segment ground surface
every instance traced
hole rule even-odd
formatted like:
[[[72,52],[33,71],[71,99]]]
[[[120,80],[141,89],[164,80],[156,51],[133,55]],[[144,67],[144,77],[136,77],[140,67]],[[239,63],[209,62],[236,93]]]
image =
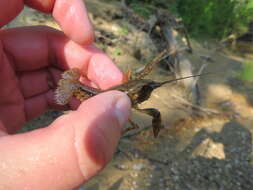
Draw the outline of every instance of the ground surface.
[[[253,117],[253,90],[252,83],[244,82],[237,77],[238,73],[242,68],[242,62],[244,58],[232,54],[228,51],[210,53],[216,48],[216,44],[212,42],[201,41],[201,43],[193,41],[194,55],[186,55],[196,69],[200,67],[204,62],[198,55],[210,55],[214,61],[208,65],[207,70],[219,72],[213,76],[204,77],[200,79],[200,90],[202,94],[202,106],[222,111],[235,116],[232,120],[222,114],[213,114],[192,118],[186,108],[178,109],[178,99],[173,96],[180,97],[182,92],[175,87],[166,86],[155,91],[149,101],[144,103],[141,107],[156,107],[161,111],[165,127],[158,138],[154,139],[150,130],[146,130],[134,136],[121,138],[118,150],[109,166],[98,176],[92,179],[89,183],[84,185],[88,190],[151,190],[155,189],[168,190],[182,190],[189,189],[200,190],[204,189],[247,190],[253,189],[253,164],[252,149]],[[109,39],[114,39],[113,43],[106,45],[106,41],[98,46],[108,53],[122,69],[142,67],[144,62],[157,54],[156,48],[146,33],[140,31],[123,19],[117,19],[113,17],[120,12],[118,3],[105,3],[95,0],[87,0],[90,15],[99,35],[101,31],[105,32]],[[44,24],[57,28],[51,17],[26,8],[24,12],[13,22],[7,27]],[[47,125],[62,113],[51,111],[27,124],[26,129],[33,129]],[[133,111],[133,119],[141,126],[149,126],[151,118]],[[159,80],[167,79],[167,71],[157,67],[150,77]],[[140,56],[136,56],[136,52],[140,52]]]

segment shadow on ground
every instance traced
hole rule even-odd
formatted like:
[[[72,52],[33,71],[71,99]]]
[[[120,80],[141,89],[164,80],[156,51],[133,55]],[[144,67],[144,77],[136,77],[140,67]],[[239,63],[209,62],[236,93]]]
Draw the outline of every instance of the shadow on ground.
[[[169,170],[167,175],[172,176],[171,181],[171,189],[235,189],[237,190],[241,189],[248,190],[252,189],[253,185],[252,178],[253,180],[253,170],[251,162],[252,152],[252,137],[250,132],[245,127],[238,123],[233,121],[225,124],[220,132],[215,132],[211,133],[204,129],[202,129],[195,134],[190,144],[180,153],[178,155],[179,162]],[[198,152],[199,146],[203,145],[207,147]],[[207,155],[203,156],[194,155],[194,152],[200,154]],[[210,153],[208,149],[213,149]]]

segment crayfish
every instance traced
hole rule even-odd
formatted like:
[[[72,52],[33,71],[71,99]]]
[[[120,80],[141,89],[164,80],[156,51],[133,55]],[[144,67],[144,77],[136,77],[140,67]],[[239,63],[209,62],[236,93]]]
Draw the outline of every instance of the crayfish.
[[[162,82],[158,82],[148,79],[143,78],[152,71],[153,67],[156,63],[160,62],[163,57],[168,53],[169,53],[167,49],[162,51],[158,56],[148,63],[147,63],[142,71],[137,74],[133,74],[130,76],[128,76],[126,82],[120,85],[110,88],[106,90],[102,90],[90,87],[83,84],[79,82],[81,76],[79,70],[75,68],[65,71],[62,75],[62,79],[58,83],[58,87],[56,90],[56,100],[57,104],[64,105],[68,103],[71,97],[75,96],[78,100],[83,101],[91,97],[103,92],[111,90],[118,90],[126,93],[129,97],[132,103],[132,107],[137,110],[141,112],[149,115],[153,118],[152,123],[154,137],[157,137],[162,127],[161,114],[157,109],[152,108],[140,109],[137,105],[149,99],[153,90],[165,84],[180,80],[203,75],[203,74],[199,75],[195,75],[169,80]],[[136,124],[129,119],[131,125],[134,126],[130,129],[138,128]]]

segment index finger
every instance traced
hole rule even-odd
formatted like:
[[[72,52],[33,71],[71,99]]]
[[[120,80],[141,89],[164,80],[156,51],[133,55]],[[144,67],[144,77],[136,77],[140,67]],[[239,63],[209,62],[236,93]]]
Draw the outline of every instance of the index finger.
[[[62,32],[48,27],[39,26],[35,27],[23,27],[10,29],[0,30],[0,43],[3,47],[2,52],[6,53],[13,62],[13,66],[17,72],[26,72],[35,71],[54,66],[62,70],[64,70],[75,67],[80,69],[83,75],[89,80],[93,82],[102,89],[105,89],[121,83],[122,79],[122,73],[116,66],[108,56],[93,46],[82,46],[68,39]],[[1,53],[1,46],[0,51]],[[1,66],[1,59],[0,64]]]
[[[6,90],[6,92],[1,92],[2,95],[7,98],[13,93],[13,88],[9,86],[10,82],[15,83],[13,80],[7,80],[12,76],[10,71],[6,68],[13,68],[19,79],[19,87],[25,99],[25,104],[24,108],[26,115],[26,119],[30,119],[43,113],[50,107],[55,106],[54,94],[50,82],[58,82],[60,75],[60,70],[65,70],[71,68],[79,68],[88,82],[94,83],[101,89],[106,89],[121,83],[123,75],[108,56],[93,46],[82,46],[70,40],[61,32],[48,27],[41,27],[28,27],[0,30],[0,70],[1,72],[0,77],[3,86],[1,88]],[[11,65],[6,67],[7,64]]]
[[[87,11],[85,6],[82,0],[7,0],[9,1],[4,0],[0,0],[0,5],[1,9],[0,14],[0,27],[8,23],[12,19],[19,14],[19,12],[23,9],[24,3],[31,7],[43,12],[52,13],[53,16],[62,29],[65,34],[74,41],[78,43],[83,45],[87,45],[92,43],[94,38],[93,28],[89,19]]]
[[[52,11],[53,16],[61,27],[64,33],[68,36],[74,41],[80,44],[85,45],[91,44],[93,42],[94,38],[93,28],[89,19],[87,11],[85,5],[82,0],[56,0],[54,4],[54,7]],[[29,0],[37,2],[40,1],[45,1],[43,0]]]

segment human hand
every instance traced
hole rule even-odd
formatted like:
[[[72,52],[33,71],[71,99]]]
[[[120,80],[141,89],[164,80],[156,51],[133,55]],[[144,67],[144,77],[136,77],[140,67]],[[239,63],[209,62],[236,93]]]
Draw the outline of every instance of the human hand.
[[[121,127],[128,117],[130,106],[130,102],[125,94],[115,91],[104,93],[89,99],[81,104],[78,109],[57,119],[48,127],[21,134],[12,135],[27,121],[41,114],[51,108],[63,108],[55,105],[53,87],[59,79],[62,71],[69,68],[76,67],[80,69],[85,77],[88,84],[94,84],[104,89],[122,82],[122,74],[106,55],[91,45],[93,41],[93,31],[87,15],[86,9],[81,0],[24,0],[26,4],[41,11],[52,13],[55,19],[60,25],[65,34],[59,31],[46,27],[28,27],[0,30],[0,149],[1,153],[0,160],[0,189],[73,189],[90,178],[103,168],[111,158],[120,137]],[[20,13],[24,5],[22,0],[0,0],[0,28]],[[71,107],[76,107],[76,103],[72,100]]]

